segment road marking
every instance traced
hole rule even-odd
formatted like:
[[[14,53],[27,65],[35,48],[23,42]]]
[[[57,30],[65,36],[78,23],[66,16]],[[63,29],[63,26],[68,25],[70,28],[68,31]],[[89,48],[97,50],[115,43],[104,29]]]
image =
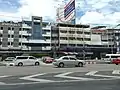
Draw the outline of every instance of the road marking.
[[[12,75],[3,75],[5,76],[0,76],[0,78],[10,77]],[[0,85],[5,85],[7,83],[1,82],[0,81]]]
[[[113,70],[112,74],[120,74],[120,70]]]
[[[20,78],[20,79],[33,81],[40,82],[54,82],[52,80],[48,80],[44,79],[32,78],[35,77],[45,75],[47,73],[40,73],[42,74],[38,74],[27,76]]]
[[[5,85],[7,83],[1,82],[0,81],[0,85]]]
[[[91,76],[103,77],[113,78],[117,78],[120,79],[120,77],[118,76],[112,76],[104,75],[100,75],[96,74],[98,75],[93,75]]]
[[[0,78],[10,77],[12,75],[3,75],[5,76],[0,76]]]
[[[55,77],[66,78],[71,79],[84,80],[92,80],[94,79],[88,78],[78,77],[68,76],[68,74],[72,74],[74,72],[66,72],[68,73],[64,73],[53,76]],[[66,77],[66,75],[67,75],[67,76]]]
[[[90,75],[91,76],[98,72],[99,71],[91,71],[85,74],[86,75]]]

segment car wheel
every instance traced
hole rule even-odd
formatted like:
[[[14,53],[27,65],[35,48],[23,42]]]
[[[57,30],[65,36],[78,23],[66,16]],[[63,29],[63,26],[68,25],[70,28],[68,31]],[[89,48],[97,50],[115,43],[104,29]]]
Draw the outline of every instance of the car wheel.
[[[60,67],[64,67],[64,63],[60,63],[59,66]]]
[[[37,66],[41,64],[39,62],[35,62],[35,66]]]
[[[83,63],[81,62],[79,62],[78,65],[78,67],[83,67]]]
[[[19,65],[17,66],[23,66],[23,63],[21,62],[17,64]]]
[[[115,64],[118,65],[118,63]]]

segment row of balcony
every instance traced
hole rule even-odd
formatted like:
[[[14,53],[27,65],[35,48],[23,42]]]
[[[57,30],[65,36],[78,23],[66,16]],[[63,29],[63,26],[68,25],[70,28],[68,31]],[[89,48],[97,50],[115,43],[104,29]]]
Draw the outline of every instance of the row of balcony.
[[[32,48],[31,47],[23,46],[14,47],[9,45],[8,47],[4,47],[1,45],[0,44],[0,49],[9,50],[9,49],[20,50],[32,50]],[[51,50],[51,47],[49,46],[45,47],[42,47],[42,50]]]
[[[31,34],[26,31],[19,31],[19,34],[22,35],[27,36],[31,36]],[[8,34],[13,35],[14,33],[14,31],[8,30]],[[3,30],[0,30],[0,34],[3,34]]]
[[[42,36],[49,36],[50,38],[51,34],[50,32],[46,32],[46,34],[42,34]]]
[[[79,31],[90,32],[92,30],[89,28],[78,28],[66,27],[59,27],[59,30],[63,30],[70,31]]]
[[[0,49],[5,49],[5,50],[9,49],[13,49],[26,50],[31,50],[31,47],[28,47],[24,45],[22,46],[15,47],[11,45],[9,45],[6,47],[5,47],[1,45],[0,44]]]
[[[63,44],[83,44],[96,45],[113,45],[115,43],[113,42],[104,41],[98,42],[86,41],[74,40],[60,40],[60,43]]]
[[[50,39],[44,40],[29,40],[26,38],[19,38],[19,42],[26,43],[49,43],[47,44],[51,43],[51,40]],[[8,42],[14,42],[14,38],[8,38]],[[2,37],[1,40],[2,42]]]
[[[81,34],[68,34],[60,33],[60,37],[73,37],[86,38],[91,38],[91,35]]]

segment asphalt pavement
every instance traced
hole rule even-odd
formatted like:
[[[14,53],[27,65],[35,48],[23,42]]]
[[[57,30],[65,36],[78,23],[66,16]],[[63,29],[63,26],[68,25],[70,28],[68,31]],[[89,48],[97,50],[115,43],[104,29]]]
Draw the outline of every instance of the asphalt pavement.
[[[58,72],[73,71],[81,71],[79,72],[86,71],[94,71],[92,70],[97,71],[95,70],[100,71],[102,70],[102,71],[106,70],[104,71],[109,70],[118,70],[120,69],[120,65],[108,64],[88,64],[83,67],[70,67],[62,68],[58,68],[50,64],[49,66],[49,64],[47,65],[33,66],[24,66],[20,67],[14,66],[0,66],[0,76],[3,75],[25,75],[30,74],[43,73],[54,72]]]
[[[56,67],[51,64],[46,64],[48,65],[43,64],[39,66],[24,66],[20,67],[14,66],[0,66],[0,90],[19,90],[23,89],[24,90],[69,90],[67,89],[72,90],[120,90],[119,83],[120,85],[120,65],[108,64],[88,64],[83,67],[72,67],[60,68]]]
[[[106,80],[104,81],[86,81],[88,82],[84,81],[73,82],[63,83],[64,82],[60,83],[59,82],[57,83],[47,83],[39,84],[23,85],[15,85],[17,86],[12,85],[4,86],[0,86],[0,90],[120,90],[120,80]]]

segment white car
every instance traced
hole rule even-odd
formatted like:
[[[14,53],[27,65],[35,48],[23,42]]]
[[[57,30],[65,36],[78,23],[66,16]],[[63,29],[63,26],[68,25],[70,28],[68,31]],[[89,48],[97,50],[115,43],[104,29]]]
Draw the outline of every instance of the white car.
[[[16,57],[13,61],[15,65],[19,66],[28,65],[36,65],[36,66],[40,65],[40,63],[38,59],[32,56],[16,56]]]
[[[54,60],[53,63],[53,65],[60,67],[62,67],[72,65],[80,67],[82,67],[86,64],[84,60],[80,60],[76,58],[73,56],[63,56],[59,58]]]
[[[16,58],[14,57],[8,57],[3,61],[7,62],[11,62]]]

